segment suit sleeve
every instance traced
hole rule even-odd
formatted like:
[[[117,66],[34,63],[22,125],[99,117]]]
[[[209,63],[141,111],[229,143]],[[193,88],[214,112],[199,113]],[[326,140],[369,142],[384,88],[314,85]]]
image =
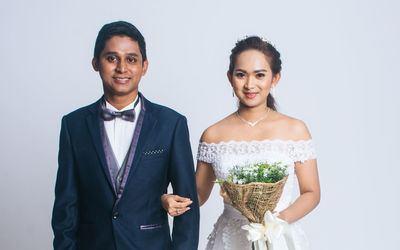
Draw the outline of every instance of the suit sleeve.
[[[77,249],[76,243],[78,226],[78,206],[79,208],[78,199],[77,174],[72,149],[70,136],[65,116],[62,121],[59,149],[58,164],[59,162],[55,191],[55,199],[52,218],[52,226],[54,233],[54,240],[53,244],[55,250],[61,249],[66,250],[73,250]]]
[[[194,169],[193,157],[189,139],[189,135],[186,118],[182,117],[178,122],[175,130],[171,150],[171,159],[169,169],[169,174],[174,194],[190,198],[193,202],[191,206],[191,209],[181,216],[174,217],[172,239],[172,249],[177,250],[198,250],[199,226],[199,209],[197,192]]]

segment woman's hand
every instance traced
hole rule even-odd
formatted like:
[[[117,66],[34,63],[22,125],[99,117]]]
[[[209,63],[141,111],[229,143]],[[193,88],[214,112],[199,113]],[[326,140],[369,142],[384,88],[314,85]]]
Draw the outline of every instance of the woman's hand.
[[[163,208],[167,211],[170,216],[178,216],[183,214],[190,209],[189,205],[193,202],[188,198],[181,197],[177,195],[167,194],[165,194],[161,196],[161,201]]]

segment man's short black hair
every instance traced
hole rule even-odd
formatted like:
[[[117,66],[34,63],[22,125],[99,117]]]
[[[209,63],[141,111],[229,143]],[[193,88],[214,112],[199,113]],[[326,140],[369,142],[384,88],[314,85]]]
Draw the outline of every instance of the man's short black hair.
[[[108,40],[114,36],[128,36],[133,40],[138,42],[139,48],[142,56],[143,62],[147,60],[146,51],[146,47],[144,38],[140,32],[133,24],[123,21],[118,21],[110,23],[104,25],[99,32],[96,40],[94,52],[94,57],[99,60],[100,55],[105,46],[105,44]]]

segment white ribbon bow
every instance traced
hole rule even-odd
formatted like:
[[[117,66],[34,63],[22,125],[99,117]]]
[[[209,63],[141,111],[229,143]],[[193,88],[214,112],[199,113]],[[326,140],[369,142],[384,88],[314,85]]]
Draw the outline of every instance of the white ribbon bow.
[[[255,250],[274,250],[274,246],[276,241],[283,235],[285,239],[287,246],[289,250],[295,250],[293,238],[289,227],[287,222],[279,218],[278,219],[279,213],[272,214],[270,211],[267,211],[264,216],[263,224],[255,223],[251,223],[247,225],[242,226],[242,229],[247,230],[246,236],[248,240],[254,242]]]

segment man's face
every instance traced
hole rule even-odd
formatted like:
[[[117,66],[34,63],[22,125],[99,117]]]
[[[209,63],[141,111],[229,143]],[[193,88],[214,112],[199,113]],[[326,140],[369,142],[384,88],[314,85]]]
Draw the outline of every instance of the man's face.
[[[99,59],[94,58],[92,62],[94,69],[99,72],[103,83],[103,87],[106,98],[107,97],[125,96],[135,98],[138,92],[138,85],[142,76],[144,76],[147,70],[148,64],[147,60],[143,62],[141,53],[139,47],[138,42],[133,40],[127,36],[112,36],[106,43],[104,48],[100,54]]]

